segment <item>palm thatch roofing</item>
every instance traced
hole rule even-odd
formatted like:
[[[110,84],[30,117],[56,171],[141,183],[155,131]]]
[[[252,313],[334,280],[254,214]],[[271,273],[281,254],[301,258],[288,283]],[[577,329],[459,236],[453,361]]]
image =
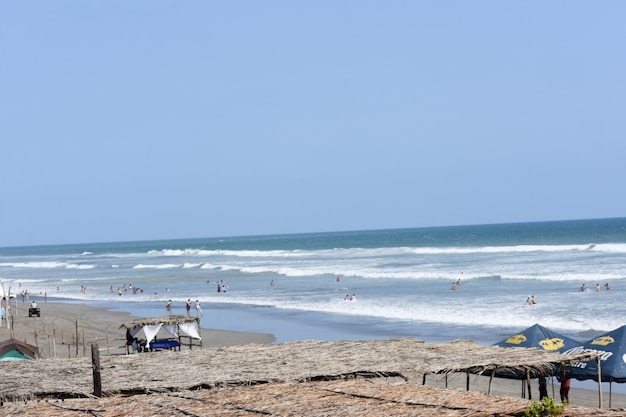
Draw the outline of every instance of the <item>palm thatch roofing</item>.
[[[118,417],[130,415],[145,416],[193,416],[253,417],[261,415],[272,416],[325,417],[342,415],[354,417],[405,417],[409,416],[436,417],[521,417],[530,405],[530,401],[508,396],[495,396],[455,389],[445,389],[383,379],[367,379],[358,378],[346,380],[316,381],[216,387],[212,389],[145,393],[132,396],[118,395],[102,398],[89,398],[65,400],[49,399],[24,403],[8,403],[0,408],[0,414],[9,416],[34,417],[79,417],[87,415],[98,417]],[[624,417],[624,410],[609,410],[568,405],[562,417]]]
[[[478,374],[489,373],[497,369],[528,370],[538,374],[552,375],[556,364],[589,360],[594,354],[565,355],[526,348],[506,348],[479,345],[470,341],[460,340],[445,343],[427,344],[412,338],[386,340],[325,342],[317,341],[304,341],[270,345],[248,345],[175,352],[166,351],[117,356],[104,356],[100,358],[102,389],[104,395],[124,394],[128,395],[150,392],[174,392],[185,390],[210,389],[223,386],[244,386],[269,383],[305,382],[358,376],[381,377],[393,377],[408,380],[428,374],[463,372]],[[11,364],[11,378],[0,378],[0,400],[7,401],[40,398],[66,398],[89,397],[93,391],[91,358],[70,359],[48,359]],[[0,373],[9,373],[9,368],[0,363]]]
[[[144,318],[134,319],[124,322],[119,328],[133,329],[144,326],[149,325],[159,325],[157,324],[171,325],[183,323],[199,322],[198,317],[193,317],[181,315],[172,315],[168,316],[153,318]]]

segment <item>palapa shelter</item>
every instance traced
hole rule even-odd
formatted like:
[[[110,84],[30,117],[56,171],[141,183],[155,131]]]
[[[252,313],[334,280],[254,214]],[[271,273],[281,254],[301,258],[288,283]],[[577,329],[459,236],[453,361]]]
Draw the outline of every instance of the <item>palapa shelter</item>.
[[[11,338],[0,342],[0,361],[25,360],[36,359],[40,357],[38,347],[26,343],[13,338]]]
[[[216,416],[224,417],[287,416],[312,417],[344,416],[357,417],[521,417],[530,405],[530,401],[503,395],[497,396],[476,392],[468,392],[457,389],[446,389],[388,380],[355,378],[347,380],[331,380],[300,383],[274,383],[239,386],[225,386],[190,391],[150,392],[130,396],[118,395],[102,398],[91,398],[5,403],[0,409],[0,414],[8,416],[33,417],[103,417],[138,416],[166,417],[179,416],[183,417]],[[563,417],[624,417],[624,410],[596,409],[569,404]]]
[[[118,394],[133,395],[138,393],[209,389],[221,386],[246,386],[279,382],[292,383],[360,377],[382,377],[411,382],[422,380],[424,375],[447,374],[459,372],[471,374],[492,376],[497,369],[516,369],[550,373],[556,364],[569,363],[590,359],[594,354],[566,355],[525,348],[504,348],[480,345],[470,341],[461,340],[445,343],[427,344],[412,338],[382,340],[325,342],[317,341],[304,341],[270,345],[248,345],[175,352],[165,351],[131,355],[105,356],[100,358],[103,394],[108,396]],[[15,376],[9,381],[0,380],[0,396],[7,400],[39,397],[66,398],[87,396],[92,376],[92,365],[88,357],[68,360],[41,360],[29,362],[28,367],[16,362],[12,369]],[[0,374],[4,370],[0,362]]]
[[[131,320],[122,324],[120,328],[126,328],[126,346],[127,354],[130,346],[136,351],[141,350],[139,346],[144,346],[149,349],[180,348],[182,338],[187,337],[190,349],[195,343],[201,347],[201,340],[199,322],[198,318],[180,315],[173,315],[156,318],[143,318]],[[157,336],[162,329],[169,336],[165,339],[157,340]],[[144,336],[144,340],[138,339],[141,331]]]

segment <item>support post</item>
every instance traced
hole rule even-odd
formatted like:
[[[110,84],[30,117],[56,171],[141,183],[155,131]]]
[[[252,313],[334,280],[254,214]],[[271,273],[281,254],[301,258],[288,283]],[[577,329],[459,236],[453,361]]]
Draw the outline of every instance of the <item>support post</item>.
[[[93,392],[96,397],[102,397],[101,375],[100,370],[100,362],[98,344],[92,344],[91,347],[93,376],[94,392]]]
[[[77,359],[79,352],[79,321],[80,320],[76,319],[76,323],[75,340],[75,356]]]
[[[597,365],[597,373],[599,392],[599,408],[602,408],[602,389],[601,368],[601,358],[599,355],[596,359]]]

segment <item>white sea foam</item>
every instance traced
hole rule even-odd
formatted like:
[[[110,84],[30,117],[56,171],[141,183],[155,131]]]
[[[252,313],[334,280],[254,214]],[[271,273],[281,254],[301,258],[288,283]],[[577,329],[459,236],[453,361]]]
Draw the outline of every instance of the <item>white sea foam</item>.
[[[133,269],[164,269],[181,268],[182,265],[178,264],[138,264],[133,267]]]
[[[269,306],[282,311],[314,312],[341,316],[357,322],[367,317],[392,324],[414,323],[452,328],[512,327],[523,328],[538,322],[554,329],[571,332],[612,329],[626,317],[626,309],[621,296],[626,289],[626,243],[600,243],[546,244],[515,245],[516,236],[507,234],[496,239],[471,240],[470,244],[451,246],[424,246],[407,244],[408,239],[400,240],[403,246],[373,247],[345,247],[314,249],[308,244],[286,246],[297,250],[279,249],[273,244],[265,246],[262,239],[247,243],[238,251],[233,243],[221,248],[213,242],[185,248],[177,241],[168,249],[169,242],[126,246],[113,244],[96,250],[77,247],[65,255],[52,251],[48,254],[0,255],[0,275],[15,288],[18,280],[34,294],[45,292],[79,300],[107,300],[111,302],[156,301],[194,297],[206,303],[205,310],[218,303],[231,303],[235,305]],[[120,296],[110,291],[111,284],[116,289],[126,283],[145,290],[143,294],[124,293]],[[612,291],[593,292],[596,283],[611,282]],[[216,282],[230,284],[227,294],[216,292]],[[524,302],[532,294],[538,297],[539,305],[527,307]],[[356,302],[343,302],[346,293],[357,293]],[[584,281],[591,289],[584,293],[577,290]],[[463,283],[451,292],[451,284],[460,278]],[[375,241],[375,233],[368,242],[387,244],[385,240]],[[79,292],[81,284],[88,287],[87,295]],[[548,235],[536,242],[551,241]],[[509,243],[499,247],[494,242]],[[557,242],[568,242],[561,236]]]

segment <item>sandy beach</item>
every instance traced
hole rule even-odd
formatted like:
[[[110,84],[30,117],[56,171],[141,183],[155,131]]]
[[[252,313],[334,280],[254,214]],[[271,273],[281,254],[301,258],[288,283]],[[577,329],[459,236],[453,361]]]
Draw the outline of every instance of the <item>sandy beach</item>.
[[[101,307],[84,304],[79,304],[52,302],[38,303],[41,313],[41,317],[28,317],[28,311],[29,303],[13,303],[14,314],[12,329],[7,328],[7,322],[3,321],[0,331],[0,341],[12,337],[38,347],[43,357],[48,358],[55,357],[59,358],[76,357],[76,334],[78,329],[78,356],[84,356],[82,348],[88,349],[92,343],[97,343],[101,349],[112,355],[125,353],[125,330],[119,328],[123,323],[133,318],[130,314],[122,312],[113,312]],[[203,346],[210,347],[230,346],[254,343],[271,343],[275,340],[271,334],[210,329],[202,328],[201,333],[203,340]]]
[[[7,328],[7,322],[3,321],[0,330],[0,341],[12,337],[38,347],[44,360],[67,360],[71,358],[87,363],[91,344],[97,343],[102,356],[126,356],[124,329],[120,329],[121,324],[133,318],[130,314],[109,311],[104,308],[80,304],[50,302],[39,305],[42,317],[28,317],[28,303],[14,303],[12,328]],[[268,345],[274,343],[274,337],[270,334],[228,331],[202,328],[203,352],[212,353],[211,348],[218,348],[251,345]],[[466,374],[452,374],[447,377],[436,375],[426,377],[426,385],[431,387],[464,390],[466,381]],[[521,382],[516,380],[497,379],[491,388],[491,396],[505,396],[516,400],[521,398]],[[598,391],[575,389],[570,390],[570,406],[598,407]],[[489,388],[488,377],[472,375],[470,392],[479,393],[486,393]],[[613,394],[611,400],[612,409],[621,409],[626,407],[626,395]],[[554,381],[554,386],[549,382],[548,386],[549,396],[555,395],[558,401],[558,382]],[[534,399],[538,399],[537,382],[533,381],[531,391]],[[167,360],[185,360],[183,355],[171,355],[167,352]],[[16,410],[5,405],[4,410],[0,407],[0,415],[13,415],[6,410]],[[609,401],[608,393],[603,394],[603,407],[608,407]],[[421,381],[414,380],[414,385],[421,385]],[[20,413],[29,411],[21,406]]]

